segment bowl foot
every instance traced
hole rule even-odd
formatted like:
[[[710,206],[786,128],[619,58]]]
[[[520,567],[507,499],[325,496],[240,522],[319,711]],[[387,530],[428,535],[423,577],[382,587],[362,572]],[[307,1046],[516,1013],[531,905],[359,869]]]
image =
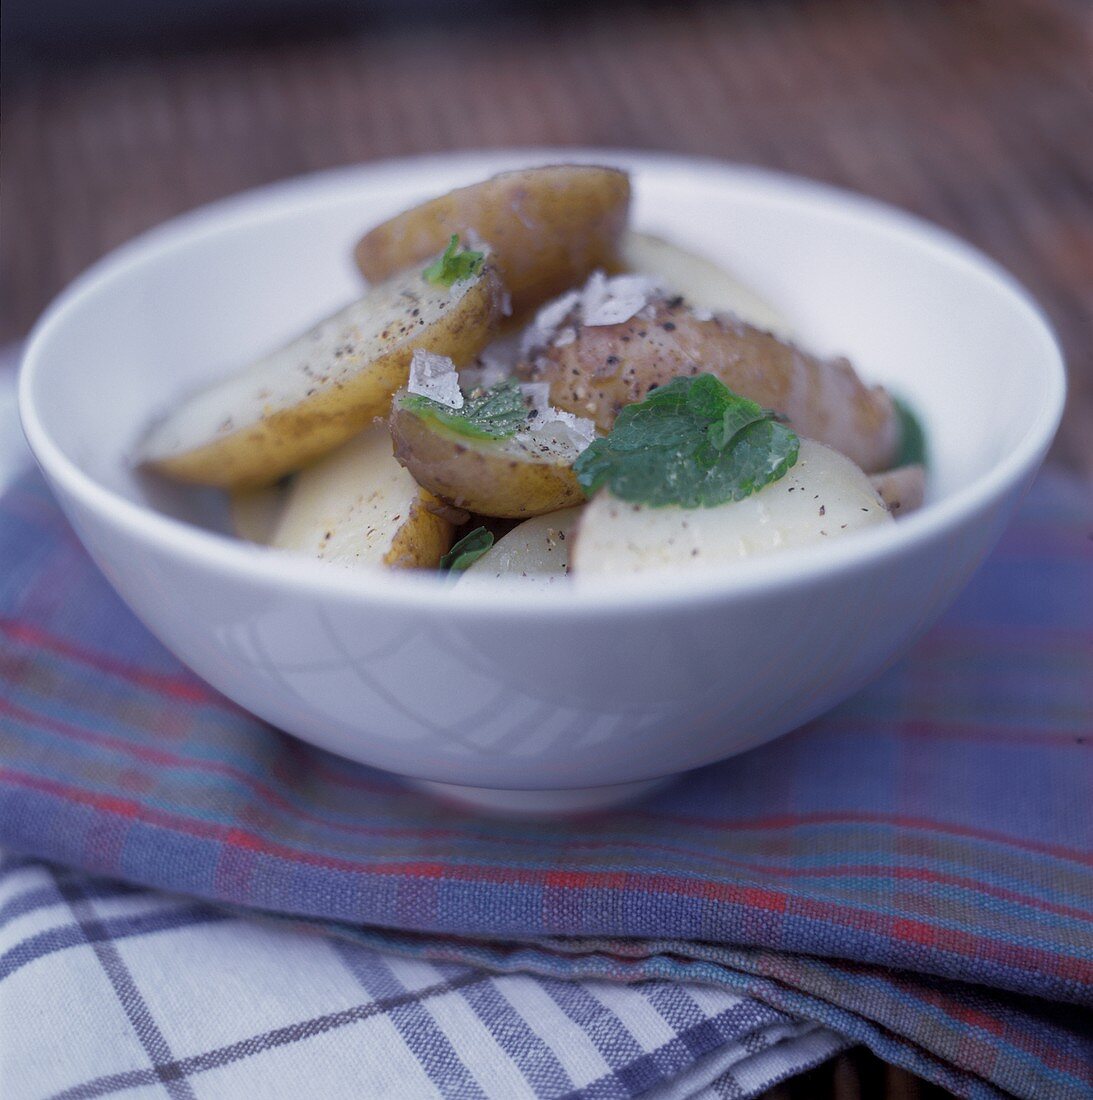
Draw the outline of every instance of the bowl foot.
[[[602,811],[639,798],[673,781],[673,776],[621,784],[582,788],[546,790],[494,789],[412,779],[407,780],[410,784],[440,800],[459,807],[494,816],[514,818],[556,818]]]

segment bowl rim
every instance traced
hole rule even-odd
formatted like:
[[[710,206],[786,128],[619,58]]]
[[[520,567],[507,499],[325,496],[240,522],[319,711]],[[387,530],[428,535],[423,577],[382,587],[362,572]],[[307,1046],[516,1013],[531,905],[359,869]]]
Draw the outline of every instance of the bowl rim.
[[[25,437],[43,472],[66,494],[131,538],[199,566],[247,579],[368,605],[399,606],[493,618],[532,611],[550,616],[626,614],[765,593],[868,567],[944,536],[965,518],[1000,501],[1035,471],[1051,443],[1062,416],[1066,393],[1065,367],[1059,344],[1042,309],[1010,273],[957,235],[882,201],[808,178],[707,157],[606,149],[543,147],[462,151],[384,160],[315,172],[241,192],[173,217],[114,249],[77,277],[44,311],[27,340],[19,373],[18,406]],[[811,205],[932,254],[938,262],[970,270],[993,285],[1026,320],[1042,347],[1043,384],[1040,402],[1018,445],[973,482],[895,524],[861,530],[854,538],[670,576],[670,584],[650,583],[650,575],[598,577],[595,585],[579,583],[533,587],[484,578],[481,582],[453,584],[431,574],[384,570],[341,570],[298,556],[280,553],[193,525],[127,499],[80,469],[49,436],[34,400],[35,378],[54,333],[65,325],[72,310],[101,286],[195,238],[335,199],[339,193],[459,170],[497,171],[532,163],[616,164],[640,176],[645,172],[762,191],[762,200]]]

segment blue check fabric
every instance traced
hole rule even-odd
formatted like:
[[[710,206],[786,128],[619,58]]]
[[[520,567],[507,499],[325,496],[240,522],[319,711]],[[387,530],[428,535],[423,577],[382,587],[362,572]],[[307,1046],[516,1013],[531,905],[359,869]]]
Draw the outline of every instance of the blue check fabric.
[[[89,1100],[94,1097],[361,1100],[428,1097],[490,1100],[656,1096],[661,1100],[747,1098],[822,1061],[847,1045],[847,1039],[716,985],[666,980],[625,983],[605,979],[567,980],[519,972],[507,974],[363,942],[288,922],[264,921],[200,901],[151,891],[10,855],[0,866],[0,1093],[4,1100]]]

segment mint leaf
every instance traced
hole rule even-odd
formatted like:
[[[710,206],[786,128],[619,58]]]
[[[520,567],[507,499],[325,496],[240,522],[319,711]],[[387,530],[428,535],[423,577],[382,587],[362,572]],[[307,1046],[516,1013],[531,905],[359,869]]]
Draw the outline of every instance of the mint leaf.
[[[714,422],[708,430],[708,437],[712,445],[719,450],[727,449],[750,425],[769,419],[769,414],[755,403],[747,402],[754,408],[749,408],[742,402],[725,410],[720,420]]]
[[[459,572],[465,570],[489,550],[494,545],[494,535],[483,526],[478,526],[456,542],[448,553],[441,558],[439,565],[441,571]]]
[[[899,419],[900,429],[900,441],[894,467],[916,464],[926,465],[927,451],[925,431],[920,420],[909,404],[899,397],[892,398]]]
[[[514,435],[527,423],[528,411],[523,394],[517,382],[511,379],[505,379],[486,390],[475,390],[465,396],[464,405],[456,410],[419,394],[406,394],[399,400],[402,408],[430,418],[461,434],[477,439],[505,439]]]
[[[573,470],[587,495],[605,486],[619,499],[655,507],[678,505],[686,508],[709,507],[744,498],[783,476],[797,461],[799,441],[796,434],[759,405],[730,391],[717,377],[707,374],[691,378],[677,378],[649,394],[642,402],[622,408],[609,435],[593,442],[577,459]]]
[[[423,271],[424,280],[433,284],[451,287],[455,282],[475,276],[482,268],[485,258],[484,252],[467,249],[460,250],[458,235],[453,234],[448,245],[443,254]]]

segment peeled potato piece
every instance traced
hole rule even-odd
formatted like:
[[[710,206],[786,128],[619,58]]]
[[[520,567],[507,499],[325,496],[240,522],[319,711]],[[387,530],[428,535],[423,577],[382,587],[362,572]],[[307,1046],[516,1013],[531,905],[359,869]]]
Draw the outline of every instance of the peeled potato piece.
[[[521,518],[552,512],[585,499],[571,467],[579,452],[563,425],[548,426],[538,432],[522,432],[507,439],[496,440],[472,438],[448,428],[431,417],[403,407],[397,397],[389,421],[396,459],[406,467],[420,485],[459,508],[490,517]]]
[[[755,327],[772,332],[783,338],[791,336],[791,325],[781,314],[728,272],[708,259],[654,236],[630,231],[624,235],[621,248],[622,264],[627,271],[658,279],[665,288],[684,297],[689,305],[699,310],[731,313]]]
[[[616,169],[583,165],[555,165],[507,172],[424,203],[397,216],[370,231],[358,243],[355,254],[358,265],[368,281],[382,280],[441,251],[454,233],[472,244],[479,240],[489,245],[517,315],[585,279],[594,268],[615,266],[619,241],[627,220],[630,197],[629,175]]]
[[[586,506],[570,550],[571,571],[578,577],[588,574],[625,574],[661,569],[691,569],[722,565],[732,561],[827,542],[871,525],[891,523],[892,519],[864,473],[842,454],[811,440],[801,440],[798,461],[785,476],[746,498],[711,508],[649,507],[622,501],[603,491]]]
[[[291,483],[282,515],[270,544],[276,547],[297,552],[347,568],[377,565],[435,568],[452,543],[453,525],[442,515],[443,509],[392,456],[389,435],[383,423],[376,424],[316,464],[298,474]]]
[[[473,359],[494,334],[500,314],[502,292],[496,271],[487,264],[478,274],[447,288],[426,282],[419,266],[371,289],[364,297],[235,376],[191,397],[151,429],[140,445],[138,459],[163,474],[179,480],[230,488],[253,488],[272,483],[346,441],[389,409],[392,394],[406,382],[413,350],[419,348],[447,355],[460,365]]]
[[[547,586],[566,576],[569,570],[569,547],[572,533],[582,512],[582,507],[576,506],[525,520],[506,534],[488,551],[465,571],[464,577],[506,580],[517,579],[538,586]]]
[[[283,486],[275,485],[259,489],[231,493],[229,499],[229,512],[232,531],[240,539],[262,545],[268,544],[280,519],[286,494]]]
[[[868,472],[890,467],[900,439],[900,421],[892,400],[883,388],[865,386],[845,358],[821,359],[731,316],[702,315],[678,299],[654,298],[638,314],[619,324],[579,325],[576,311],[557,326],[568,338],[533,349],[517,369],[524,379],[549,383],[551,404],[582,417],[592,417],[600,431],[608,431],[621,407],[643,399],[650,390],[680,376],[713,373],[734,392],[784,414],[798,433],[835,447]]]
[[[925,493],[925,467],[916,464],[900,467],[874,475],[871,479],[872,485],[892,515],[898,518],[918,509],[924,503]]]

